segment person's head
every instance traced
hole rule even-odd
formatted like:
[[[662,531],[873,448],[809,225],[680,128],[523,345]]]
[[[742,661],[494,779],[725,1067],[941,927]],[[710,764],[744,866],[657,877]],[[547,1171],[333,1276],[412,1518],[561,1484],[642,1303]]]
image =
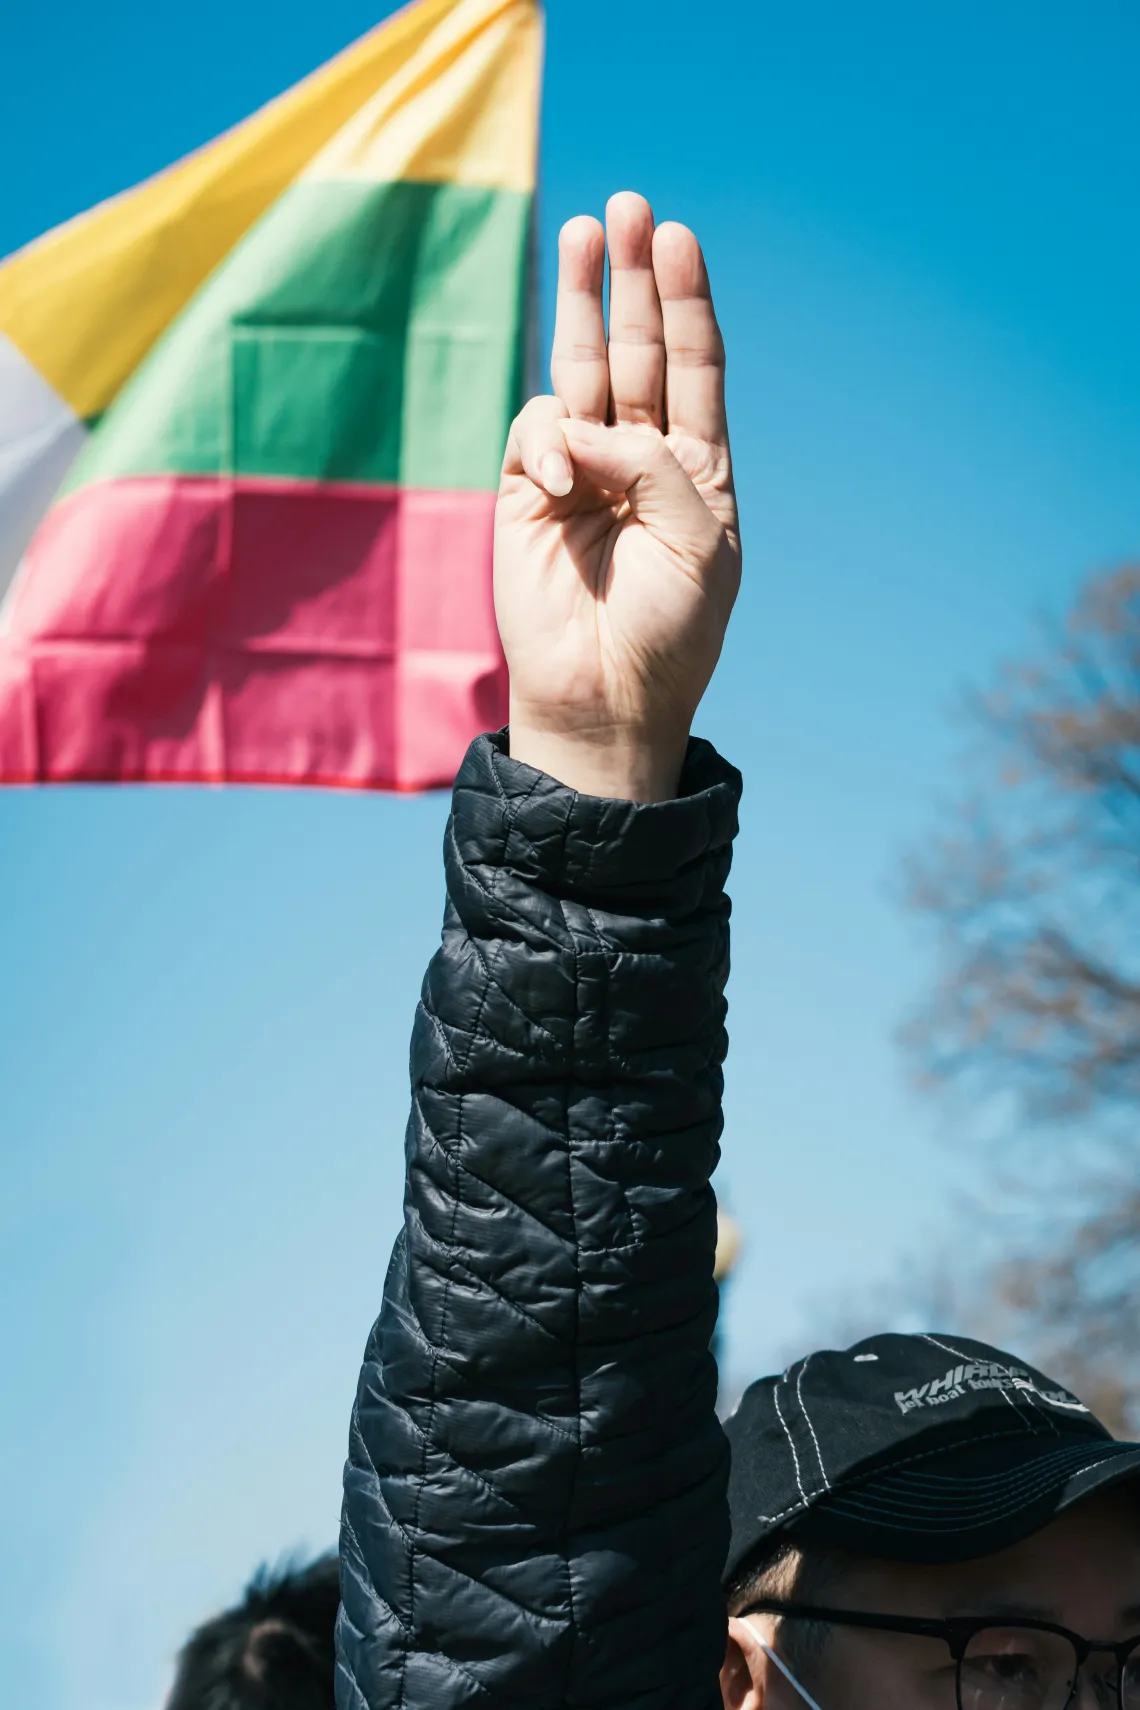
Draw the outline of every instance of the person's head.
[[[240,1604],[202,1624],[188,1639],[181,1652],[166,1710],[332,1710],[334,1703],[335,1629],[339,1600],[339,1577],[336,1557],[330,1555],[302,1568],[272,1572],[264,1567],[252,1580]]]
[[[1116,1710],[1119,1657],[1105,1650],[1086,1653],[1051,1624],[1087,1640],[1123,1642],[1140,1637],[1140,1446],[1116,1443],[1069,1392],[1009,1356],[975,1342],[895,1336],[874,1338],[842,1353],[820,1353],[751,1389],[728,1427],[734,1455],[730,1499],[733,1536],[725,1580],[730,1629],[721,1692],[730,1710],[964,1710]],[[1140,1646],[1125,1671],[1125,1710],[1140,1710]]]

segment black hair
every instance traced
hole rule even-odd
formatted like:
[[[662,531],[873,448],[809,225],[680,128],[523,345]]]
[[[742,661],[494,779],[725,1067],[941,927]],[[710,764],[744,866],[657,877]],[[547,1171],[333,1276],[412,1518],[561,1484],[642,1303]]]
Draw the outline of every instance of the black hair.
[[[332,1554],[301,1568],[291,1564],[275,1571],[263,1566],[251,1581],[239,1605],[207,1621],[193,1632],[181,1651],[166,1710],[332,1710],[334,1703],[334,1633],[339,1601],[338,1559]]]
[[[799,1546],[789,1534],[778,1535],[768,1540],[741,1564],[724,1588],[728,1615],[735,1616],[754,1603],[768,1598],[812,1604],[826,1604],[846,1567],[846,1558],[839,1552]],[[804,1685],[819,1659],[827,1639],[828,1629],[823,1623],[777,1619],[773,1646]]]

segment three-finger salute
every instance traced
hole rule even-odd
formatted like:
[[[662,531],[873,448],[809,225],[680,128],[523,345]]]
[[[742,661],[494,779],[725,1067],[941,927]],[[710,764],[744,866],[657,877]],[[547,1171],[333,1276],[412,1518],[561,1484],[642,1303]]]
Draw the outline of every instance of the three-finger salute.
[[[740,546],[724,398],[724,353],[701,249],[692,233],[675,223],[656,227],[645,199],[626,192],[610,200],[605,227],[589,217],[574,219],[562,230],[552,379],[555,394],[529,403],[511,428],[496,518],[495,608],[511,676],[511,754],[585,793],[652,802],[674,794],[694,713],[717,662],[740,579]],[[610,262],[609,336],[604,321],[603,288],[607,242]]]

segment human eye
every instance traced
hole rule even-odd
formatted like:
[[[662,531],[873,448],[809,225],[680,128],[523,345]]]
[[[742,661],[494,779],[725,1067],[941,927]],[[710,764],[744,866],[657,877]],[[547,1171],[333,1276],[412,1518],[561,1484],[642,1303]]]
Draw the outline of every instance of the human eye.
[[[992,1628],[975,1633],[966,1649],[961,1666],[961,1710],[1064,1710],[1072,1694],[1076,1671],[1076,1656],[1069,1641],[1061,1635],[1024,1628]]]

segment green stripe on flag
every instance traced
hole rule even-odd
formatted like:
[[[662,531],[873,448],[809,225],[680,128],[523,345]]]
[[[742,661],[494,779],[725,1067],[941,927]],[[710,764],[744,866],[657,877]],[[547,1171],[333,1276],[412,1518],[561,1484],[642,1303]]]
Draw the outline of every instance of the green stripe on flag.
[[[451,185],[304,180],[290,188],[212,276],[103,416],[69,479],[68,489],[119,476],[163,473],[260,475],[471,491],[495,487],[509,422],[520,404],[523,380],[530,196]]]

